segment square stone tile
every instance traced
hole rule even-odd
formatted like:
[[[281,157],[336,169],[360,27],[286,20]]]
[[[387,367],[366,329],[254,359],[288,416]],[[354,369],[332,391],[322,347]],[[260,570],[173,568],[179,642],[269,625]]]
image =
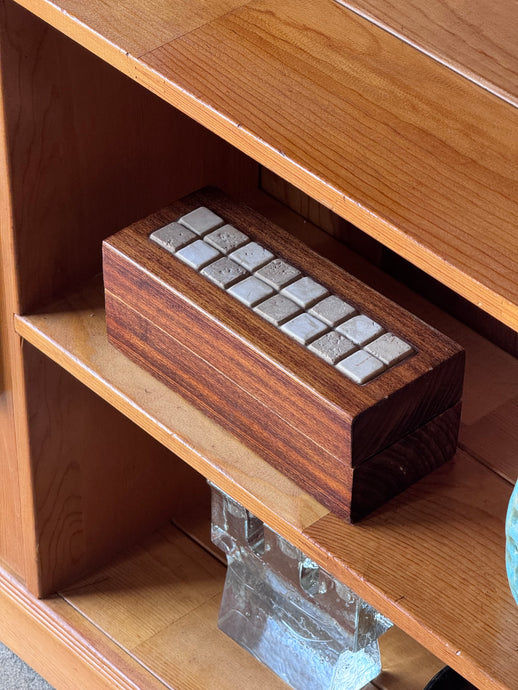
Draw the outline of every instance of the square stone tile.
[[[233,251],[246,244],[249,240],[248,236],[230,224],[226,224],[204,236],[204,240],[213,246],[224,254],[228,254]]]
[[[253,307],[274,294],[275,294],[275,290],[270,286],[265,283],[254,276],[250,276],[237,283],[228,289],[229,294],[231,294],[248,307]]]
[[[230,254],[231,258],[248,270],[252,272],[260,268],[274,259],[274,255],[272,252],[255,242],[250,242],[250,243],[238,249]]]
[[[197,236],[184,226],[176,222],[173,222],[151,233],[150,238],[152,240],[171,253],[174,253],[194,240]]]
[[[413,352],[413,348],[406,342],[391,333],[386,333],[364,347],[365,350],[379,359],[387,365],[391,366],[401,361],[407,357]]]
[[[281,259],[275,259],[255,272],[256,276],[263,280],[276,289],[279,290],[286,286],[301,276],[300,271],[291,265]]]
[[[181,217],[178,222],[185,226],[190,230],[200,236],[202,236],[224,223],[223,219],[206,207],[200,207]]]
[[[300,307],[283,295],[275,294],[275,295],[254,307],[254,310],[265,319],[276,326],[280,326],[301,311]]]
[[[221,288],[226,289],[247,275],[247,271],[227,257],[224,257],[212,263],[211,263],[201,270],[201,274],[205,276],[210,280]]]
[[[335,331],[331,331],[309,344],[309,348],[324,360],[333,365],[356,350],[357,346],[345,337]]]
[[[385,369],[385,365],[375,357],[363,350],[360,350],[340,361],[335,367],[358,384],[363,384],[370,380],[380,373]]]
[[[315,317],[307,313],[303,313],[282,325],[281,330],[286,333],[300,343],[306,345],[329,329],[329,328]]]
[[[357,345],[362,346],[383,333],[383,327],[365,315],[360,314],[339,325],[335,330],[344,335]]]
[[[357,313],[355,308],[350,305],[347,302],[334,295],[327,297],[310,308],[309,312],[321,320],[329,326],[334,327],[353,316]]]
[[[197,270],[201,269],[205,266],[222,256],[215,248],[209,245],[202,240],[197,240],[176,252],[175,256],[181,259],[181,260]]]
[[[311,278],[306,276],[283,288],[282,293],[305,309],[314,304],[328,294],[328,290]]]

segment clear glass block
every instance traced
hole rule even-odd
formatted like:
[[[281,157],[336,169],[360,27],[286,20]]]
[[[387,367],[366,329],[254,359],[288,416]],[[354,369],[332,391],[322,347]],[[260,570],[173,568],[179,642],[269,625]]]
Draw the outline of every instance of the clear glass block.
[[[212,486],[212,541],[226,553],[228,566],[218,623],[219,628],[266,665],[296,690],[359,690],[381,672],[378,637],[390,627],[391,623],[363,600],[235,501],[216,488]]]

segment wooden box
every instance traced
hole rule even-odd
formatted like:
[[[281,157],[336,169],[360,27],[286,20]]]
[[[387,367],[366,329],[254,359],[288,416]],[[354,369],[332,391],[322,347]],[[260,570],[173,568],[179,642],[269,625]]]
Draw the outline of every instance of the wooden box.
[[[200,191],[122,230],[104,242],[103,251],[108,338],[117,348],[179,392],[336,513],[354,522],[453,456],[456,448],[464,367],[464,352],[460,346],[316,253],[249,207],[230,201],[214,189]],[[274,296],[273,307],[293,301],[299,312],[278,326],[271,322],[265,299],[253,307],[241,302],[244,289],[235,287],[254,273],[254,279],[245,285],[264,287]],[[337,325],[320,304],[331,296],[326,305],[347,305],[356,312]],[[248,242],[259,243],[267,268],[254,270],[246,257],[258,258]],[[276,277],[271,261],[279,268],[279,259],[289,266]],[[187,263],[210,261],[206,267],[197,270]],[[343,337],[357,339],[347,356],[342,353],[350,344]],[[310,277],[299,285],[307,289],[302,298],[297,293],[299,279]],[[320,350],[327,342],[331,353]],[[293,336],[309,340],[303,345]],[[285,277],[289,285],[280,288]]]

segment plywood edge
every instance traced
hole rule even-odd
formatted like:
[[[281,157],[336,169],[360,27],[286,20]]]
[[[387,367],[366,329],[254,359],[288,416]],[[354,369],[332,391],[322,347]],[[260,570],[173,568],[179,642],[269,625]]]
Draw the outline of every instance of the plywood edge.
[[[83,616],[78,616],[70,606],[58,598],[45,601],[38,600],[32,595],[7,571],[0,568],[0,636],[2,641],[59,690],[77,690],[78,686],[85,690],[140,690],[144,687],[150,690],[163,690],[166,686],[126,655],[122,655],[116,644],[104,637],[94,626],[87,624]],[[66,613],[66,620],[61,614]]]

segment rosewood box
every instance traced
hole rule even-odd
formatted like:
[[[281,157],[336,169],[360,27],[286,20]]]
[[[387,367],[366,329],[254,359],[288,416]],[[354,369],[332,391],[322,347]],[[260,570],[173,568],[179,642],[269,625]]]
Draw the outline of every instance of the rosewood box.
[[[252,209],[230,200],[214,189],[196,193],[124,229],[104,242],[103,251],[108,338],[117,348],[191,401],[331,510],[354,522],[453,456],[456,449],[464,368],[464,352],[459,345],[315,252]]]

